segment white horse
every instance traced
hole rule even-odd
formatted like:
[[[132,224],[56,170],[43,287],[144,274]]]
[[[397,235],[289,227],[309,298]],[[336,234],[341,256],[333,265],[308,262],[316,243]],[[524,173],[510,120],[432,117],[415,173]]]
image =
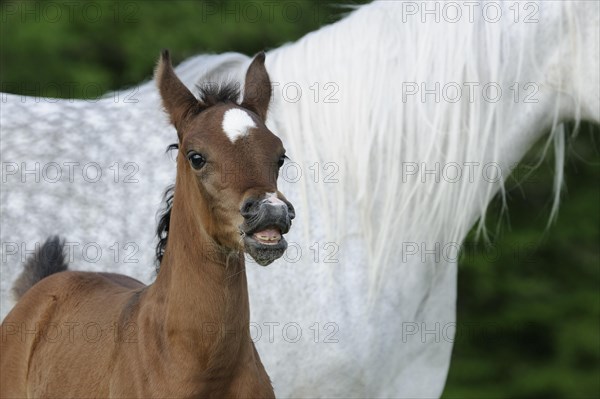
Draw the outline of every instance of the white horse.
[[[503,187],[503,181],[530,146],[545,134],[557,153],[554,214],[562,180],[564,137],[560,123],[571,120],[600,122],[599,10],[597,2],[501,2],[473,3],[376,2],[357,9],[344,19],[267,54],[267,67],[275,88],[268,126],[283,139],[292,162],[283,167],[281,187],[298,209],[287,257],[265,269],[249,269],[253,337],[279,396],[308,397],[433,397],[441,395],[449,365],[455,327],[456,253],[469,229],[478,221],[483,232],[487,205]],[[161,110],[153,82],[108,96],[99,101],[49,100],[3,94],[1,119],[2,161],[2,316],[10,309],[8,292],[24,257],[51,233],[67,233],[74,268],[130,274],[148,283],[152,276],[147,265],[152,262],[156,212],[164,189],[173,179],[174,163],[163,151],[176,137]],[[190,87],[196,82],[241,79],[250,59],[242,54],[198,56],[179,65],[177,72]],[[148,139],[139,146],[139,130],[144,131]],[[86,333],[83,326],[75,326],[73,333]]]

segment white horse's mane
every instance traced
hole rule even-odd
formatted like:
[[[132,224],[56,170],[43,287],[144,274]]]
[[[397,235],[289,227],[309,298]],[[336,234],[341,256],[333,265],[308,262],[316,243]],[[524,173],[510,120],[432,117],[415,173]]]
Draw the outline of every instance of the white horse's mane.
[[[485,233],[487,205],[498,191],[504,196],[504,179],[492,184],[481,177],[481,166],[476,168],[475,181],[463,178],[454,183],[443,178],[436,182],[432,175],[414,174],[408,174],[410,166],[425,164],[431,170],[437,163],[442,168],[452,162],[474,162],[499,165],[505,178],[511,171],[501,160],[500,140],[510,122],[505,116],[515,114],[514,107],[523,107],[523,97],[516,102],[504,100],[514,94],[507,91],[515,81],[522,86],[532,75],[523,76],[524,67],[542,69],[535,56],[539,24],[510,24],[510,29],[522,29],[524,34],[513,34],[519,41],[509,41],[506,34],[507,22],[490,23],[479,19],[452,24],[409,18],[402,24],[381,23],[384,18],[401,21],[400,8],[379,3],[360,9],[338,24],[324,28],[291,45],[276,50],[269,54],[269,69],[275,80],[280,76],[293,76],[303,89],[312,85],[311,76],[318,70],[321,83],[334,82],[339,88],[339,101],[347,106],[315,103],[309,94],[293,105],[295,113],[274,112],[274,125],[284,136],[294,160],[306,164],[332,161],[339,165],[341,181],[333,190],[320,185],[313,191],[305,179],[303,193],[317,193],[315,197],[323,209],[330,236],[343,238],[349,214],[359,218],[368,244],[369,259],[373,288],[384,277],[386,265],[400,263],[402,242],[460,243],[477,218],[479,232]],[[435,83],[456,83],[466,90],[462,82],[496,83],[504,90],[503,99],[497,102],[475,101],[433,102],[433,95],[427,95],[427,101],[415,101],[421,92],[404,102],[402,90],[408,82],[425,83],[427,88],[434,88]],[[546,147],[555,150],[556,166],[554,189],[555,193],[550,218],[556,217],[562,184],[565,149],[563,126],[559,124],[559,97],[557,97]],[[564,5],[560,27],[571,35],[573,46],[581,42],[574,13],[569,5]],[[347,50],[336,44],[359,43],[349,59]],[[552,89],[561,92],[564,84],[559,73]],[[348,195],[355,196],[357,209],[347,209]],[[360,114],[348,115],[348,101]],[[571,56],[580,57],[579,49],[573,47]],[[472,49],[487,49],[486,55]],[[365,35],[371,36],[369,40],[358,40]],[[401,32],[386,32],[390,27]],[[580,99],[574,98],[577,110]],[[460,165],[465,173],[468,166]]]

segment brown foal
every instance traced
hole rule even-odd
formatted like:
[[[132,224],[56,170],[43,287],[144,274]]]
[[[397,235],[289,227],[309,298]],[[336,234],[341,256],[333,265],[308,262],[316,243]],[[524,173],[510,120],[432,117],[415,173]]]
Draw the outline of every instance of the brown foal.
[[[173,71],[168,52],[164,50],[154,74],[166,110],[178,134],[177,174],[167,244],[156,281],[148,286],[126,276],[114,274],[66,271],[62,244],[58,238],[50,238],[28,262],[15,287],[15,293],[22,297],[3,322],[0,352],[0,393],[2,398],[44,397],[61,398],[108,397],[132,398],[237,397],[274,397],[272,386],[249,334],[249,305],[244,257],[245,251],[263,266],[284,254],[287,244],[282,235],[288,232],[294,215],[293,207],[277,189],[276,180],[285,155],[282,143],[264,124],[271,95],[271,84],[264,65],[264,53],[257,54],[247,71],[243,100],[238,104],[239,93],[231,86],[201,88],[199,100],[186,88]]]

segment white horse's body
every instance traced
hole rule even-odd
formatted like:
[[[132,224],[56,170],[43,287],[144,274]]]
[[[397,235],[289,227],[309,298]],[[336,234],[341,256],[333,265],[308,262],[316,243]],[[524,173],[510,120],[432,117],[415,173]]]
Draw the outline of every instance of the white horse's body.
[[[279,189],[296,205],[297,215],[289,240],[292,244],[286,258],[265,269],[251,265],[249,272],[253,336],[279,396],[360,396],[433,397],[441,395],[449,365],[455,328],[456,250],[473,224],[484,215],[487,204],[502,187],[502,181],[532,144],[548,130],[558,153],[557,188],[561,180],[562,133],[555,127],[564,120],[585,119],[599,122],[598,3],[535,3],[537,13],[521,8],[517,19],[512,3],[502,4],[502,16],[494,22],[491,5],[465,8],[459,21],[442,14],[439,22],[419,9],[421,2],[383,2],[366,5],[341,21],[267,54],[267,66],[276,90],[268,119],[271,129],[281,137],[293,162],[285,166]],[[11,308],[7,294],[23,257],[50,233],[61,233],[72,243],[73,269],[120,272],[151,282],[155,219],[162,191],[173,180],[175,164],[162,152],[176,137],[160,110],[158,96],[152,82],[96,102],[62,100],[55,103],[12,95],[2,98],[2,316]],[[177,68],[185,84],[241,77],[250,59],[237,53],[193,58]],[[62,168],[63,178],[53,183],[56,167],[54,161]],[[94,183],[96,166],[102,167],[103,177]],[[35,162],[39,163],[39,183],[35,183]],[[138,183],[123,182],[131,172]],[[148,135],[144,143],[139,141],[140,130]],[[539,20],[525,24],[525,16]],[[490,90],[501,88],[500,98]]]

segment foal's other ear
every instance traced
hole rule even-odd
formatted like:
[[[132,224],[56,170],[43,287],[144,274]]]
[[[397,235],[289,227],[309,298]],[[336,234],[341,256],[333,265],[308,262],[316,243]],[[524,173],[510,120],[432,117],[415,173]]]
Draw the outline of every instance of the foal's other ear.
[[[265,122],[268,108],[271,96],[271,83],[268,74],[264,65],[265,57],[265,53],[260,51],[254,58],[247,71],[245,80],[244,93],[244,97],[241,106],[249,109],[253,111]]]
[[[170,117],[171,122],[177,130],[179,138],[181,139],[181,135],[180,131],[184,122],[189,115],[194,114],[201,111],[201,104],[198,100],[181,81],[176,75],[172,67],[169,51],[163,49],[155,71],[155,78],[162,100],[163,105]]]

